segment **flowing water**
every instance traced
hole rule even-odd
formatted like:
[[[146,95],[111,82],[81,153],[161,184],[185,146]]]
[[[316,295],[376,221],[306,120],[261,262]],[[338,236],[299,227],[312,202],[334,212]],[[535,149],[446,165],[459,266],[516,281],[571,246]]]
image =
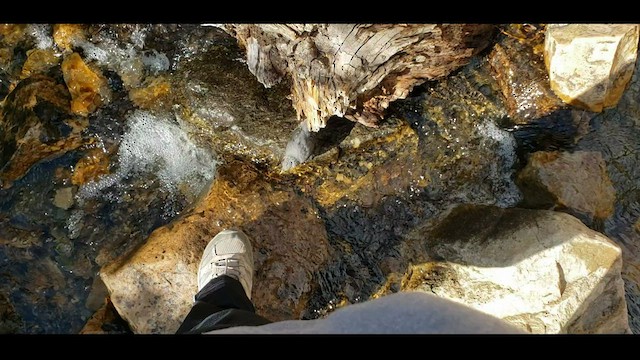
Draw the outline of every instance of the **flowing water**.
[[[77,333],[100,305],[106,291],[96,279],[100,266],[139,247],[152,231],[187,211],[215,179],[222,152],[249,159],[267,172],[276,172],[288,136],[297,124],[280,88],[266,90],[253,81],[233,40],[215,28],[195,26],[129,26],[119,28],[94,26],[90,37],[75,46],[84,56],[102,67],[112,90],[111,101],[94,112],[80,135],[83,145],[43,157],[0,191],[0,314],[7,320],[0,327],[0,332],[35,333]],[[302,167],[291,187],[311,189],[306,193],[316,201],[331,245],[339,255],[315,277],[319,286],[310,299],[305,318],[321,317],[342,301],[357,302],[379,291],[388,274],[405,267],[403,238],[415,227],[453,205],[463,203],[515,207],[523,198],[513,176],[523,166],[526,153],[545,148],[566,149],[575,145],[565,137],[575,137],[562,121],[543,122],[519,130],[505,126],[508,116],[485,61],[479,57],[445,81],[423,84],[408,97],[393,104],[379,129],[348,126],[349,133]],[[640,176],[638,85],[637,70],[632,87],[619,106],[592,117],[589,130],[574,148],[601,151],[618,195],[615,213],[605,221],[603,232],[627,245],[629,257],[639,256]],[[29,49],[53,49],[50,25],[37,25],[6,33],[0,44],[12,51],[0,64],[0,96],[7,96]],[[159,76],[181,89],[174,98],[152,98],[152,106],[132,102],[127,95],[127,85]],[[637,290],[626,284],[634,329],[640,329]],[[197,71],[212,59],[211,54],[220,57],[227,68],[212,69],[207,78]],[[247,82],[225,84],[225,77],[236,72]],[[264,125],[247,127],[259,117],[273,117]],[[82,162],[88,164],[84,175],[78,171]],[[230,95],[221,100],[218,94],[225,91]],[[546,133],[553,141],[539,140]],[[399,282],[390,282],[389,288],[399,287]]]

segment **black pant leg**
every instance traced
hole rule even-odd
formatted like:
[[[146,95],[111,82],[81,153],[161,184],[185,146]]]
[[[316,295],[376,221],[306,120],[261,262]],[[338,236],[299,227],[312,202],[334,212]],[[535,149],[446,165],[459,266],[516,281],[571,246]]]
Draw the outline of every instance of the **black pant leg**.
[[[179,334],[195,334],[235,326],[253,326],[266,324],[272,322],[271,321],[256,314],[255,309],[252,303],[245,293],[244,289],[239,281],[226,275],[222,275],[213,279],[198,292],[195,297],[196,302],[185,318],[176,333]]]

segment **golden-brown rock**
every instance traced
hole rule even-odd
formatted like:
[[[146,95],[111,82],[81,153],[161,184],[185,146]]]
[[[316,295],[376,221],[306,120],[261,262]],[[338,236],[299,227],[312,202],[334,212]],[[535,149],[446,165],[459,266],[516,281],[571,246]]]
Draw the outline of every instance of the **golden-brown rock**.
[[[114,306],[135,333],[175,333],[193,303],[193,295],[197,292],[196,274],[202,251],[211,238],[224,228],[240,228],[251,237],[254,253],[254,282],[252,298],[258,313],[273,320],[285,320],[299,318],[305,309],[310,294],[315,286],[314,275],[330,258],[330,250],[325,227],[311,201],[282,186],[277,180],[264,178],[253,165],[229,159],[219,170],[218,176],[209,192],[190,213],[168,225],[155,230],[144,245],[129,256],[108,264],[101,269],[101,276],[110,293]]]
[[[493,47],[487,58],[505,101],[511,120],[515,123],[526,123],[549,114],[565,105],[555,94],[551,89],[542,54],[537,53],[538,49],[544,45],[544,30],[542,26],[528,32],[522,30],[521,26],[513,25],[506,28],[507,36]]]
[[[77,162],[73,169],[73,172],[71,178],[72,185],[82,185],[90,181],[97,179],[98,177],[109,173],[109,155],[99,148],[93,148],[88,151],[86,155]]]
[[[27,52],[27,58],[22,68],[20,78],[24,79],[36,74],[43,74],[51,68],[60,63],[60,57],[57,56],[52,49],[32,49]]]
[[[87,119],[77,118],[70,114],[69,105],[69,94],[65,86],[46,76],[36,75],[21,81],[7,97],[1,113],[0,125],[0,180],[5,188],[9,187],[13,181],[23,176],[32,165],[43,159],[59,155],[93,141],[89,139],[83,139],[81,133],[88,124]]]
[[[86,25],[80,24],[53,24],[53,39],[58,48],[66,52],[72,51],[74,46],[77,42],[86,39]]]
[[[73,53],[64,57],[62,64],[63,75],[71,96],[71,112],[78,115],[87,116],[109,99],[109,90],[106,80],[98,71],[91,68],[85,63],[78,53]]]
[[[13,47],[25,37],[25,31],[27,24],[0,24],[0,42],[10,47]]]
[[[541,205],[541,203],[550,202],[552,207],[563,210],[567,209],[575,214],[585,215],[592,219],[604,219],[613,214],[616,192],[608,175],[606,164],[599,152],[577,151],[572,153],[564,152],[544,152],[540,151],[532,154],[526,166],[518,175],[518,182],[524,185],[523,190],[527,201],[534,205]]]
[[[158,77],[150,77],[146,79],[141,87],[133,89],[129,91],[129,96],[133,103],[142,109],[161,108],[163,104],[168,104],[168,98],[171,88],[170,84],[165,77],[160,76]]]

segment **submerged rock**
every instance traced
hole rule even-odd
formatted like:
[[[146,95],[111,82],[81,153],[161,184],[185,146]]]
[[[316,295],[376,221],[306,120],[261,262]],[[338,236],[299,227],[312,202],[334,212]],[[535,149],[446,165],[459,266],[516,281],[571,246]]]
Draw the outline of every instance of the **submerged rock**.
[[[73,187],[65,187],[57,190],[55,196],[53,200],[54,205],[60,208],[67,210],[72,206],[74,202],[73,195]]]
[[[84,144],[88,144],[92,140],[83,138],[82,132],[87,126],[86,119],[74,117],[70,111],[69,105],[70,97],[66,87],[50,77],[41,75],[36,75],[21,81],[6,98],[0,117],[0,179],[3,183],[1,187],[10,187],[13,181],[22,177],[32,165],[44,159],[61,155]]]
[[[493,75],[496,79],[512,122],[516,124],[524,124],[547,115],[554,111],[566,106],[551,90],[542,52],[544,40],[544,26],[532,26],[512,25],[506,27],[504,39],[493,46],[492,50],[486,57],[491,66]]]
[[[110,95],[110,91],[106,80],[102,74],[87,65],[78,53],[72,53],[64,58],[61,65],[63,75],[71,96],[71,111],[75,114],[87,116],[108,101]]]
[[[220,29],[212,29],[220,33],[220,39],[200,52],[183,61],[170,78],[171,100],[172,109],[181,123],[197,137],[219,154],[234,154],[274,168],[278,168],[284,154],[288,139],[298,123],[291,102],[286,98],[288,91],[284,84],[268,89],[258,82],[241,60],[242,53],[234,39]]]
[[[532,153],[526,166],[518,175],[518,181],[521,186],[525,197],[524,201],[527,206],[540,207],[567,211],[579,217],[586,216],[586,223],[590,224],[595,220],[602,221],[613,214],[616,192],[608,175],[606,164],[599,152],[577,151],[572,153],[564,152],[540,152]]]
[[[15,310],[9,299],[6,298],[4,294],[0,293],[0,334],[14,334],[19,333],[23,326],[22,320]]]
[[[420,230],[411,235],[423,239],[426,251],[432,260],[414,265],[403,281],[402,291],[415,290],[429,292],[467,305],[505,320],[531,333],[610,334],[630,333],[624,290],[624,283],[621,277],[622,259],[620,248],[603,234],[591,230],[571,215],[551,211],[501,208],[481,206],[461,206],[452,210],[447,217],[427,232]]]

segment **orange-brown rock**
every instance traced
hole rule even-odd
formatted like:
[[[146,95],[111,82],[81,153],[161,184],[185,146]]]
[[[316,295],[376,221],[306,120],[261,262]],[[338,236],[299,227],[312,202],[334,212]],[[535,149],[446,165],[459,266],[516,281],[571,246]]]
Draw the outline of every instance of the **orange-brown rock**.
[[[519,124],[526,123],[549,114],[555,110],[562,108],[565,104],[559,99],[551,89],[543,57],[541,53],[544,43],[544,26],[527,31],[523,27],[518,25],[507,26],[505,38],[494,46],[487,58],[504,99],[510,117],[513,122]]]
[[[71,112],[78,115],[87,116],[108,100],[109,95],[109,91],[106,80],[98,71],[91,68],[85,63],[78,53],[72,53],[64,58],[62,65],[63,76],[71,95]]]
[[[92,140],[82,138],[82,132],[88,124],[87,119],[75,118],[70,114],[69,103],[69,94],[65,86],[46,76],[36,75],[21,81],[7,97],[0,116],[0,181],[5,189],[9,187],[13,181],[23,176],[32,165],[43,159],[59,155],[85,144],[89,144]]]
[[[82,185],[90,181],[97,179],[98,177],[109,173],[109,155],[99,148],[93,148],[88,151],[86,155],[77,162],[73,169],[73,172],[71,178],[72,185]]]
[[[148,109],[162,106],[162,103],[167,103],[167,98],[170,92],[171,88],[170,84],[165,77],[160,76],[158,77],[150,77],[146,79],[141,87],[130,90],[129,95],[134,104],[143,109]]]
[[[66,52],[72,51],[74,44],[81,40],[86,39],[86,26],[82,24],[53,24],[53,37],[54,41],[58,48]]]
[[[109,328],[121,326],[122,320],[119,316],[109,298],[107,298],[103,306],[91,316],[79,333],[80,334],[112,334],[117,332],[109,331]]]

